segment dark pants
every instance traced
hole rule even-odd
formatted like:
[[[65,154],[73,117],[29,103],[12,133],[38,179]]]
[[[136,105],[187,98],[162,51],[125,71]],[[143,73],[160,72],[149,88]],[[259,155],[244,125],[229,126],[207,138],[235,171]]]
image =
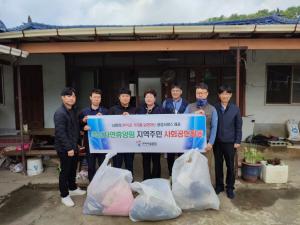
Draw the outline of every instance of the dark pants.
[[[226,189],[230,190],[234,190],[235,179],[234,162],[236,151],[234,148],[234,143],[224,143],[218,142],[216,143],[215,143],[213,151],[214,151],[215,165],[215,166],[216,188],[223,189],[224,187],[223,163],[224,159],[226,164],[227,169],[226,182]]]
[[[76,180],[76,173],[78,162],[78,154],[76,154],[72,157],[70,157],[65,153],[58,153],[58,155],[60,159],[60,164],[61,170],[59,176],[59,187],[61,195],[62,199],[63,198],[69,195],[69,190],[73,190],[77,189]]]
[[[103,163],[106,154],[100,153],[90,153],[88,150],[86,157],[87,155],[88,171],[88,178],[90,182],[91,182],[96,172],[97,163],[98,161],[98,163],[99,168],[102,163]]]
[[[161,176],[161,169],[160,158],[161,154],[159,153],[142,153],[143,159],[143,166],[144,176],[144,180],[154,178],[160,178]],[[152,171],[151,168],[151,160],[152,162]]]
[[[183,153],[167,153],[167,159],[169,174],[169,176],[172,176],[172,169],[174,164],[175,158],[175,157],[177,154],[179,158]]]
[[[118,153],[117,155],[113,157],[113,166],[117,168],[122,168],[123,160],[125,164],[125,168],[133,173],[133,167],[134,153]]]

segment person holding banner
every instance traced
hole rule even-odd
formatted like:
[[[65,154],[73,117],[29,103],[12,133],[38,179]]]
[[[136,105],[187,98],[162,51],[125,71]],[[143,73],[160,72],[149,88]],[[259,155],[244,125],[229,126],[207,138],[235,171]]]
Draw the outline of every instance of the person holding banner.
[[[83,140],[86,152],[88,167],[88,178],[90,182],[91,182],[96,172],[96,164],[98,160],[98,166],[100,166],[104,160],[105,156],[105,154],[101,153],[90,153],[89,147],[88,136],[88,132],[86,132],[90,129],[87,124],[87,120],[89,115],[95,115],[99,116],[108,114],[108,110],[100,105],[101,103],[102,91],[99,89],[93,89],[90,94],[89,98],[90,98],[91,105],[88,107],[82,110],[79,116],[80,125],[80,129],[84,132],[84,138]]]
[[[224,85],[219,88],[218,93],[219,98],[220,102],[215,105],[218,115],[218,125],[216,141],[214,146],[215,166],[215,171],[216,185],[215,190],[217,194],[224,191],[224,185],[223,164],[224,158],[227,167],[226,184],[226,193],[228,198],[232,199],[235,197],[234,188],[235,179],[234,162],[236,151],[240,146],[242,135],[242,120],[239,108],[234,104],[230,102],[232,95],[232,91],[231,87],[227,85]]]
[[[161,153],[142,153],[143,161],[143,178],[144,180],[154,178],[160,178],[161,176],[161,166],[160,161]],[[156,99],[156,91],[152,89],[151,89],[144,91],[144,98],[145,102],[142,106],[137,109],[136,114],[164,114],[165,110],[161,107],[159,106],[155,103]],[[151,168],[151,160],[152,162],[152,171]]]
[[[213,145],[215,141],[217,131],[218,121],[218,115],[216,110],[215,107],[208,103],[208,102],[207,98],[209,93],[208,90],[208,85],[204,83],[201,83],[196,86],[196,102],[192,103],[188,105],[185,111],[185,113],[192,113],[204,115],[206,116],[206,128],[207,144],[205,149],[206,153],[205,154],[208,159],[208,163],[210,171],[211,174],[211,170],[212,152]]]
[[[87,192],[78,188],[75,181],[78,161],[78,152],[79,150],[78,145],[80,141],[78,119],[75,112],[74,105],[76,101],[75,88],[67,87],[62,90],[61,94],[61,98],[63,103],[56,111],[54,115],[55,135],[55,148],[59,157],[60,161],[59,186],[61,198],[61,202],[65,205],[69,207],[74,206],[74,203],[70,196],[77,195],[83,195]]]
[[[119,91],[119,100],[118,104],[110,108],[108,114],[111,115],[124,115],[135,114],[136,108],[130,105],[131,96],[131,92],[129,89],[125,88],[121,88]],[[124,161],[126,169],[131,171],[133,175],[133,167],[134,153],[119,153],[114,157],[113,158],[113,166],[117,168],[122,168],[123,161]]]
[[[180,85],[176,83],[174,83],[171,87],[171,94],[172,98],[168,98],[164,101],[162,106],[167,114],[181,114],[185,112],[187,105],[188,107],[188,102],[184,99],[181,97],[182,93],[182,89]],[[172,169],[174,162],[176,153],[167,153],[167,159],[169,174],[169,176],[172,176]],[[181,157],[182,153],[181,153],[176,154]]]

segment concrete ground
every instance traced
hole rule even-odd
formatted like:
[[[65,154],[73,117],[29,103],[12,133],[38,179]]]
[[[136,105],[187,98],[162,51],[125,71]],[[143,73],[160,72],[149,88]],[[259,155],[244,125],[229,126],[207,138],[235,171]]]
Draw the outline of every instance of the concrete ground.
[[[236,182],[236,198],[230,201],[223,192],[219,195],[221,206],[219,211],[209,210],[194,212],[184,212],[181,216],[176,219],[167,221],[155,222],[158,224],[243,224],[278,224],[293,225],[300,224],[300,149],[277,148],[272,148],[262,149],[266,158],[278,157],[284,160],[289,166],[289,180],[287,184],[266,184],[261,181],[254,184],[247,183],[239,179]],[[0,170],[0,225],[13,224],[20,224],[24,225],[39,224],[71,225],[84,224],[101,224],[110,225],[120,224],[124,225],[134,223],[127,217],[95,216],[82,215],[82,208],[85,198],[84,196],[76,196],[74,199],[76,206],[72,208],[67,208],[61,204],[57,186],[58,178],[57,180],[58,173],[56,168],[53,164],[47,166],[44,173],[37,176],[29,177],[19,174],[15,174],[3,169]],[[135,180],[141,180],[142,172],[140,155],[137,155],[135,161]],[[162,158],[162,176],[166,178],[168,177],[166,165],[166,160]],[[140,222],[137,224],[146,224],[146,222]]]

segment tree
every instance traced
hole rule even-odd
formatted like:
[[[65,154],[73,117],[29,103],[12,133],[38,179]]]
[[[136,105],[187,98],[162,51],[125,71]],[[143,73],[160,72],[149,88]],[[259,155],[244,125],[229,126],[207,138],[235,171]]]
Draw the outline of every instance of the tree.
[[[223,16],[223,15],[219,17],[213,17],[206,20],[208,22],[227,21],[233,20],[252,19],[269,16],[274,15],[274,14],[283,16],[287,18],[294,19],[298,19],[300,15],[300,6],[296,6],[298,7],[290,7],[285,10],[281,10],[279,9],[268,11],[270,10],[266,9],[260,10],[255,13],[251,14],[237,14],[235,13],[231,15],[228,17]]]

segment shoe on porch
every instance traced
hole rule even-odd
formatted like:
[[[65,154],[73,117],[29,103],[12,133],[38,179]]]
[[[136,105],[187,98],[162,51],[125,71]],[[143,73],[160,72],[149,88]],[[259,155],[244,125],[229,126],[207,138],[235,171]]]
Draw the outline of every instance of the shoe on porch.
[[[216,186],[215,191],[217,195],[222,192],[224,191],[224,187],[217,187]]]
[[[85,195],[86,193],[86,191],[84,190],[80,190],[82,189],[78,188],[74,190],[69,190],[69,194],[70,196]]]
[[[235,198],[235,194],[233,190],[232,189],[228,189],[226,192],[228,198],[230,199],[234,199]]]
[[[63,198],[61,198],[61,202],[66,206],[69,207],[73,207],[75,204],[71,198],[69,194],[68,196],[67,196]]]

